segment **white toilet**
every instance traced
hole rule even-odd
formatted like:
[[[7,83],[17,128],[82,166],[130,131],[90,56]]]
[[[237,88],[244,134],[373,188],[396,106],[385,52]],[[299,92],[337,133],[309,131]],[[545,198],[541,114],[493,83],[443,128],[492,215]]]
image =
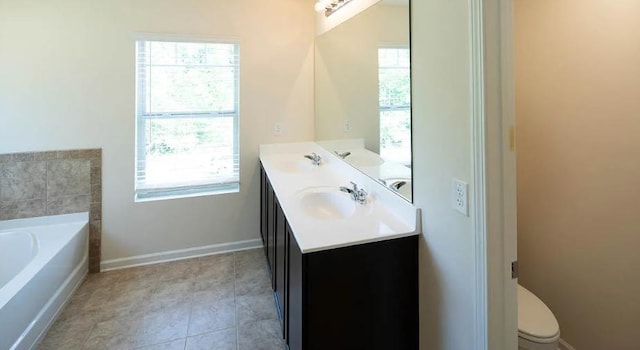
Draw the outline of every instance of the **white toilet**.
[[[557,350],[560,336],[559,325],[555,317],[549,308],[536,296],[524,287],[518,285],[518,346],[519,350]]]

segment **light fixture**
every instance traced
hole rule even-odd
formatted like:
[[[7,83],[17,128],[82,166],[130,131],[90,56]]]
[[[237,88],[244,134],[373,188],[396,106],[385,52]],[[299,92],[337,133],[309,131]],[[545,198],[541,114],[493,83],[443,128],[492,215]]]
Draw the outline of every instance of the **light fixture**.
[[[316,11],[320,12],[324,11],[326,17],[328,17],[346,4],[353,0],[319,0],[315,3],[314,7]]]

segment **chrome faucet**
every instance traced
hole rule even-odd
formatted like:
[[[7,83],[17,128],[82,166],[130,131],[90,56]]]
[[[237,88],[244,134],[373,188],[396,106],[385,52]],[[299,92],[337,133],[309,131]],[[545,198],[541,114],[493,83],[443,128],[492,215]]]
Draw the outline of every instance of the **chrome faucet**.
[[[351,152],[348,151],[343,153],[339,153],[338,151],[334,151],[335,154],[341,158],[344,159],[348,156],[351,155]]]
[[[352,200],[356,201],[361,204],[365,204],[367,200],[367,192],[363,189],[359,189],[357,184],[353,182],[350,182],[352,186],[352,188],[350,188],[343,186],[340,187],[340,191],[347,193],[350,195]]]
[[[314,152],[310,155],[304,155],[304,157],[312,161],[313,165],[319,166],[321,161],[321,157],[319,155]]]

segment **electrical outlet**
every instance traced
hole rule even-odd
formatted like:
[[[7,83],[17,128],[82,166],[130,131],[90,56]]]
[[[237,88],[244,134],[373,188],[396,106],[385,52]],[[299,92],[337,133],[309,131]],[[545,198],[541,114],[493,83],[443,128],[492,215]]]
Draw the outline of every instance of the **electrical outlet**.
[[[468,217],[468,184],[458,179],[453,178],[452,183],[452,208],[464,215]]]
[[[276,122],[275,124],[274,122],[273,134],[276,136],[278,136],[282,134],[282,126],[280,122]]]
[[[347,133],[351,131],[351,127],[350,120],[348,120],[348,119],[344,121],[343,129],[344,133]]]

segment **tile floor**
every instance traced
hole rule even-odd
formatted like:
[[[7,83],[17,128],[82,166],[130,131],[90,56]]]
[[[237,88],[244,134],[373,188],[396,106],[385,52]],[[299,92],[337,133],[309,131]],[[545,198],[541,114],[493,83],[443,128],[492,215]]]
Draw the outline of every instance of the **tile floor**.
[[[41,343],[38,349],[78,349],[87,350],[96,349],[211,350],[256,350],[287,349],[282,339],[265,259],[261,249],[246,251],[133,268],[90,275],[77,291]]]

